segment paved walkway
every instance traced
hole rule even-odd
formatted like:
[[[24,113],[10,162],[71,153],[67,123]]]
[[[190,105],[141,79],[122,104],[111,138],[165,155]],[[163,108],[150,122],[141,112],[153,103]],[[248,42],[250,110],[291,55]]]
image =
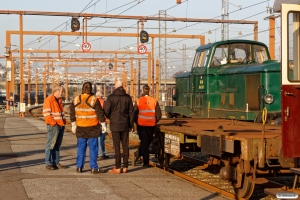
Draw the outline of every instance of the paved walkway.
[[[149,168],[145,169],[140,166],[129,166],[129,173],[117,175],[107,173],[101,174],[91,174],[89,170],[89,160],[86,161],[85,168],[83,173],[76,173],[76,137],[71,133],[66,131],[64,137],[61,152],[61,163],[67,165],[68,169],[50,170],[46,170],[44,162],[44,151],[46,139],[46,126],[42,120],[36,118],[30,117],[21,118],[16,115],[8,114],[0,114],[0,200],[17,200],[30,199],[34,200],[59,199],[70,199],[74,200],[85,199],[106,199],[110,200],[119,199],[168,199],[172,200],[177,199],[189,199],[193,200],[198,199],[225,199],[196,186],[191,183],[171,175],[161,172],[154,168]],[[97,162],[102,169],[111,169],[114,165],[113,152],[109,152],[110,159]]]

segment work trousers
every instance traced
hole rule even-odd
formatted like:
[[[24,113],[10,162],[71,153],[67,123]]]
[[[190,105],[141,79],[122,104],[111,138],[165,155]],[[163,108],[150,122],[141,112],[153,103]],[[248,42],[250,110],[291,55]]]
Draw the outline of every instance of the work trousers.
[[[60,154],[59,149],[62,143],[64,132],[64,126],[54,125],[56,126],[47,125],[47,139],[45,151],[45,164],[47,165],[51,165],[55,166],[59,163],[60,159]]]
[[[98,146],[99,144],[98,156],[104,156],[105,154],[105,146],[104,142],[106,137],[106,132],[105,132],[99,137],[98,138]]]
[[[84,168],[84,165],[86,157],[86,153],[87,145],[89,146],[90,166],[90,168],[93,169],[98,169],[97,159],[98,149],[98,138],[78,138],[77,141],[77,156],[76,160],[77,168]]]
[[[153,138],[153,134],[155,129],[155,126],[138,126],[137,128],[139,136],[140,142],[139,152],[139,156],[143,156],[143,164],[145,165],[149,165],[149,147],[152,142]]]
[[[121,168],[121,157],[120,146],[120,142],[122,143],[123,155],[123,166],[124,168],[128,168],[129,149],[129,131],[112,131],[112,135],[114,148],[115,156],[115,168],[117,169]]]

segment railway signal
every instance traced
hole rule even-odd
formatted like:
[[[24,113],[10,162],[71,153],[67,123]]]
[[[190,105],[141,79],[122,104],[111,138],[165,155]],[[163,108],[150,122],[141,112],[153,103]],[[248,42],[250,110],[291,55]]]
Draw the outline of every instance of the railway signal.
[[[78,31],[80,28],[80,23],[78,19],[73,17],[71,21],[71,26],[72,32]]]
[[[140,42],[143,43],[147,43],[149,40],[149,36],[147,32],[143,30],[140,32]]]

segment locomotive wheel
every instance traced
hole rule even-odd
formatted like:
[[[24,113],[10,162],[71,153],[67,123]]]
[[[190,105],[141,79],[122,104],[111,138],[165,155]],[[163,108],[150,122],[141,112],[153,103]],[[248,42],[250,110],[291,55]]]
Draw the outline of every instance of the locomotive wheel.
[[[250,177],[247,177],[245,174],[243,178],[244,179],[243,182],[242,188],[237,188],[235,189],[235,193],[237,197],[242,198],[249,199],[252,195],[255,187],[255,183],[254,183],[250,181]]]

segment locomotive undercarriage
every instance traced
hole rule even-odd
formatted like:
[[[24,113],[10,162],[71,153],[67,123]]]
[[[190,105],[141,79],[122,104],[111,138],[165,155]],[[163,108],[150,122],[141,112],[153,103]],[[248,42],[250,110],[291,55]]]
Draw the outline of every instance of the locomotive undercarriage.
[[[227,180],[233,184],[237,197],[249,198],[252,194],[256,184],[263,184],[269,181],[263,177],[272,175],[275,176],[278,174],[290,173],[289,168],[294,166],[293,160],[283,158],[281,152],[280,128],[269,126],[265,129],[264,138],[261,138],[261,124],[257,124],[244,122],[237,122],[233,124],[228,120],[208,120],[206,121],[185,119],[184,121],[162,122],[159,127],[156,133],[156,137],[159,141],[158,156],[161,165],[166,168],[169,166],[169,163],[172,158],[180,158],[183,152],[200,152],[208,157],[203,162],[204,167],[218,166],[220,170],[219,174],[222,179]],[[220,123],[217,129],[213,129],[219,121]]]

